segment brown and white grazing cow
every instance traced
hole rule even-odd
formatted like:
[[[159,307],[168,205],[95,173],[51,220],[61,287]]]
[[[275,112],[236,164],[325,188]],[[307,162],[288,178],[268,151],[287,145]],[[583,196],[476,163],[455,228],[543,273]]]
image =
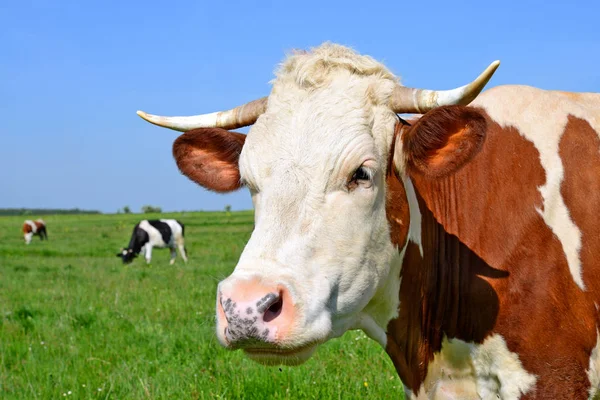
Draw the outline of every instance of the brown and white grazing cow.
[[[242,348],[252,358],[264,364],[299,364],[308,359],[318,345],[351,329],[360,329],[383,346],[390,356],[410,398],[461,399],[583,399],[593,397],[600,387],[600,260],[600,227],[595,218],[600,212],[600,95],[546,91],[524,86],[499,86],[476,97],[498,65],[493,63],[474,83],[451,91],[437,92],[405,88],[382,64],[338,45],[325,44],[307,53],[291,55],[279,68],[270,96],[229,111],[193,117],[158,117],[139,112],[148,122],[186,132],[174,142],[173,153],[180,170],[192,180],[213,191],[226,192],[245,186],[250,190],[255,208],[255,229],[233,273],[219,284],[217,296],[217,337],[229,349]],[[225,130],[254,123],[247,136]],[[405,122],[396,113],[419,113],[423,116]]]
[[[22,229],[24,236],[25,243],[28,244],[30,243],[34,235],[38,235],[40,238],[40,240],[48,239],[47,233],[46,226],[45,222],[41,219],[34,220],[36,221],[28,220],[24,221]]]

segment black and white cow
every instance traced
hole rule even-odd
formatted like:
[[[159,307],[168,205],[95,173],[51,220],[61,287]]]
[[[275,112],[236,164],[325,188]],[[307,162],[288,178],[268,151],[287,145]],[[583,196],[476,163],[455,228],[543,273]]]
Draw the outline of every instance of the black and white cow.
[[[151,262],[152,247],[163,248],[168,247],[171,251],[171,256],[170,265],[175,262],[177,246],[184,261],[187,262],[187,257],[184,242],[184,225],[179,221],[172,219],[163,219],[159,220],[143,220],[135,225],[128,248],[117,253],[117,257],[121,257],[124,263],[129,263],[143,251],[147,263]]]

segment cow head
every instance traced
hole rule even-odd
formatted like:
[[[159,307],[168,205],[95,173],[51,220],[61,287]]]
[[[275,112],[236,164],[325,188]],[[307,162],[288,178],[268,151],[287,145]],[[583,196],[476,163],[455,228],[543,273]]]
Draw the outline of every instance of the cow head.
[[[116,256],[121,258],[124,264],[128,264],[132,262],[137,256],[138,255],[134,253],[132,249],[121,249],[121,251],[120,252],[116,254]]]
[[[404,88],[382,64],[341,46],[326,44],[310,52],[290,56],[278,71],[270,96],[226,112],[193,117],[158,117],[139,112],[141,116],[153,123],[186,132],[175,141],[172,151],[178,166],[187,177],[210,190],[228,192],[244,186],[250,191],[255,209],[255,228],[232,274],[219,284],[217,295],[217,336],[221,344],[230,349],[243,348],[250,357],[262,363],[298,364],[308,359],[318,345],[351,329],[362,329],[371,337],[385,345],[385,326],[397,314],[401,256],[406,240],[400,243],[391,236],[389,218],[388,171],[393,170],[398,185],[410,185],[410,173],[440,176],[451,173],[470,159],[481,145],[485,128],[485,118],[467,107],[442,105],[468,103],[479,93],[498,65],[494,64],[472,84],[451,91],[437,92]],[[399,129],[397,113],[428,112],[416,124]],[[247,136],[225,130],[254,122]],[[396,200],[408,208],[409,195]],[[399,222],[408,231],[409,221]]]

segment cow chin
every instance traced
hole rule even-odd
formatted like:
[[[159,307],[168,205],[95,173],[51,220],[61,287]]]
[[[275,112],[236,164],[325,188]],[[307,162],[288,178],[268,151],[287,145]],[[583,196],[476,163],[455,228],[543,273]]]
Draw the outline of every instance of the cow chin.
[[[245,354],[252,360],[260,364],[268,366],[284,365],[287,366],[298,366],[309,360],[319,344],[313,344],[293,349],[294,348],[286,349],[254,349],[248,348],[244,349]]]
[[[242,350],[248,358],[260,364],[270,366],[278,365],[295,366],[300,365],[307,361],[312,355],[320,344],[328,340],[328,337],[308,341],[302,340],[302,343],[295,344],[291,342],[286,343],[266,342],[251,340],[240,343],[231,343],[224,333],[225,329],[217,321],[217,338],[220,344],[226,349],[231,351]]]

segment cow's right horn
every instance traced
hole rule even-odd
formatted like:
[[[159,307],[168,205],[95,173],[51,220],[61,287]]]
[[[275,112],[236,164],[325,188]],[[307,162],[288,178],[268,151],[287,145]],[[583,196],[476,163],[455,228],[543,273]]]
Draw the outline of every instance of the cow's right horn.
[[[193,116],[185,116],[167,117],[148,114],[142,111],[136,112],[140,117],[149,122],[158,126],[184,132],[199,128],[216,128],[233,129],[251,125],[255,122],[261,114],[265,112],[267,105],[267,96],[229,110]]]
[[[494,61],[475,80],[468,84],[454,89],[437,91],[421,89],[414,89],[398,85],[394,91],[390,102],[390,106],[395,113],[424,113],[438,107],[446,105],[467,105],[476,98],[483,89],[494,73],[500,64],[500,61]]]

